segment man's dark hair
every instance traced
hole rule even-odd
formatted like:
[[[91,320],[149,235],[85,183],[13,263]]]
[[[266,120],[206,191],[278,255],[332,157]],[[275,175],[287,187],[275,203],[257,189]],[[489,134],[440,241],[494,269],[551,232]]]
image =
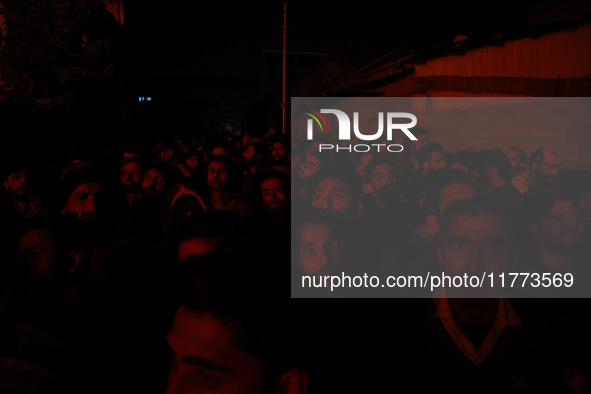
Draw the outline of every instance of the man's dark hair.
[[[26,159],[22,157],[12,157],[5,160],[2,176],[5,181],[10,175],[23,170],[31,168],[31,163]]]
[[[554,204],[559,201],[570,202],[573,207],[577,207],[581,204],[582,196],[581,191],[574,185],[567,185],[563,182],[558,182],[554,181],[547,184],[536,185],[529,188],[525,196],[526,217],[531,223],[549,215]]]
[[[293,304],[289,297],[279,297],[285,284],[280,279],[285,272],[276,262],[260,250],[244,249],[239,253],[216,253],[192,258],[179,267],[173,278],[173,284],[180,302],[189,312],[199,315],[208,315],[219,320],[232,329],[232,342],[238,349],[259,359],[268,369],[273,380],[289,369],[302,363],[302,344],[298,337],[302,333],[296,332],[294,323],[298,322],[293,313]]]
[[[424,213],[439,216],[439,208],[441,201],[441,191],[445,186],[456,183],[470,186],[476,190],[476,186],[470,175],[461,170],[453,169],[444,169],[444,170],[431,173],[421,180],[421,185],[420,196],[423,200],[423,209]]]
[[[229,143],[222,139],[221,139],[214,141],[209,147],[209,152],[212,153],[215,148],[224,148],[228,152],[229,158],[232,158],[236,156],[236,148],[233,144]]]
[[[209,163],[210,163],[214,161],[225,163],[229,170],[230,168],[232,163],[230,158],[224,155],[214,155],[210,157]]]
[[[259,189],[260,191],[260,187],[265,180],[275,178],[280,180],[281,181],[286,192],[289,196],[290,184],[290,180],[289,175],[282,171],[274,169],[266,172],[261,175],[259,185]]]
[[[123,163],[123,161],[120,165],[120,168],[123,168],[126,164],[130,163],[134,163],[139,164],[144,171],[146,170],[146,163],[145,159],[138,157],[134,157],[128,160]]]
[[[290,148],[290,144],[287,138],[281,135],[277,136],[274,136],[267,141],[267,144],[270,150],[273,144],[277,143],[281,143],[283,145],[288,149]]]
[[[494,215],[504,223],[507,234],[509,234],[513,242],[516,242],[517,238],[515,215],[514,211],[507,207],[499,204],[493,197],[487,196],[480,196],[462,200],[451,204],[445,211],[439,226],[439,231],[440,241],[443,241],[447,235],[450,223],[456,217],[461,215],[476,216],[486,214]]]
[[[482,161],[482,165],[483,169],[487,171],[492,169],[496,169],[500,178],[507,180],[510,178],[510,164],[506,153],[499,149],[487,149],[480,152]]]

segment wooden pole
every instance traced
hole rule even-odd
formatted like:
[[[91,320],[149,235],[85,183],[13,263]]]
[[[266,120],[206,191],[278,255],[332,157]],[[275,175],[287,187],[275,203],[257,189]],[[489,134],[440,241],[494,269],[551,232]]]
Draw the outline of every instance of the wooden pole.
[[[283,54],[282,58],[283,62],[282,79],[282,134],[286,133],[285,121],[286,122],[285,116],[286,98],[286,9],[287,3],[283,1],[283,37],[282,35],[283,43]]]

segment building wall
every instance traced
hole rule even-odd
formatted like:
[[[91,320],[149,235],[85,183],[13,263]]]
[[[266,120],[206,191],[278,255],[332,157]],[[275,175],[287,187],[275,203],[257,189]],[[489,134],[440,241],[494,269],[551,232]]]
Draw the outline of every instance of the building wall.
[[[430,60],[423,64],[415,64],[415,77],[435,76],[492,77],[534,78],[552,79],[557,77],[566,78],[580,78],[591,73],[591,24],[586,24],[569,31],[561,31],[544,35],[538,38],[526,38],[509,41],[499,46],[489,46],[469,51],[464,54],[445,56]]]
[[[499,46],[491,46],[470,51],[460,55],[450,55],[430,60],[423,64],[415,64],[415,72],[399,81],[383,86],[378,89],[384,96],[395,97],[407,96],[438,97],[551,97],[555,96],[578,97],[591,95],[589,79],[582,77],[591,75],[591,23],[566,31],[555,32],[538,37],[514,40]],[[572,161],[576,167],[591,170],[591,127],[580,127],[580,122],[561,122],[551,114],[532,119],[526,125],[517,111],[512,118],[504,116],[512,111],[525,110],[516,106],[508,109],[503,115],[491,116],[488,107],[482,115],[476,110],[467,115],[458,109],[432,107],[428,110],[416,108],[420,113],[421,125],[431,131],[433,141],[442,143],[450,152],[466,149],[498,148],[505,150],[514,145],[522,147],[529,154],[539,147],[549,147],[557,149],[560,155]],[[463,116],[447,123],[441,122],[439,116],[435,116],[438,111],[456,111]],[[590,125],[591,112],[583,123]],[[514,119],[509,124],[506,119]]]

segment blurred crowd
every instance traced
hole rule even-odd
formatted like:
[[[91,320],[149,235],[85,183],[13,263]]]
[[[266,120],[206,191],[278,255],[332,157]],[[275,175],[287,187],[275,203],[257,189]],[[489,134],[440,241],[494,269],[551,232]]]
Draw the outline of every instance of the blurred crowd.
[[[208,136],[178,134],[168,140],[134,141],[105,148],[70,146],[43,156],[9,151],[3,169],[2,258],[0,281],[0,383],[1,393],[196,392],[377,392],[401,390],[407,392],[585,392],[591,365],[585,300],[546,298],[511,298],[495,294],[488,298],[413,298],[359,300],[346,298],[292,299],[287,291],[290,275],[296,286],[301,275],[322,276],[344,272],[383,275],[420,272],[508,272],[573,273],[576,284],[584,283],[591,212],[591,172],[569,167],[569,161],[547,146],[528,153],[520,148],[447,151],[442,143],[432,142],[429,130],[416,128],[417,141],[409,142],[402,152],[319,152],[318,144],[274,133]]]

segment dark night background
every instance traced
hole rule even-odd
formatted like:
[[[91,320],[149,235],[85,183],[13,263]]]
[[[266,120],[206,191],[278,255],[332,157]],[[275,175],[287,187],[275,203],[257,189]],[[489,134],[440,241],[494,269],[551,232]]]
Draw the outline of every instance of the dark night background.
[[[190,142],[194,137],[249,133],[267,142],[265,135],[270,127],[280,130],[278,119],[282,91],[283,5],[281,1],[126,0],[124,4],[125,23],[119,24],[99,0],[0,0],[8,31],[0,49],[0,166],[15,158],[41,165],[44,183],[57,186],[62,162],[69,163],[75,159],[112,161],[128,147],[151,154],[167,153],[154,148],[161,141],[172,147],[176,140]],[[287,2],[287,87],[293,86],[311,71],[329,53],[354,69],[395,51],[435,47],[452,43],[460,34],[473,39],[519,30],[531,24],[576,17],[579,7],[589,9],[590,1],[496,0],[460,0],[449,2],[363,0],[358,2],[330,2],[295,0]],[[351,353],[334,365],[328,365],[328,381],[337,373],[344,387],[351,380],[369,386],[384,383],[397,388],[393,376],[405,380],[404,371],[410,370],[421,378],[411,385],[436,384],[437,380],[419,374],[427,352],[414,349],[414,345],[429,345],[391,333],[403,331],[406,309],[413,309],[412,300],[402,299],[396,305],[377,302],[367,309],[367,303],[350,313],[347,303],[335,303],[334,331],[310,323],[322,351],[324,342],[347,336],[351,343],[338,344]],[[127,314],[126,304],[112,297],[120,316],[105,308],[104,328],[114,336],[105,336],[98,325],[96,349],[101,350],[101,341],[116,340],[108,350],[129,337],[137,348],[122,348],[112,356],[116,371],[136,370],[121,379],[134,385],[134,376],[149,386],[153,369],[162,372],[161,383],[165,384],[168,368],[151,363],[145,371],[143,366],[161,358],[142,339],[139,322],[135,333],[134,317],[156,320],[153,304],[143,299],[137,314]],[[382,344],[392,337],[405,353],[416,355],[397,372],[397,364],[384,363],[383,370],[371,370],[386,354],[396,361],[397,354],[383,350]],[[135,279],[135,263],[142,264],[151,247],[136,254],[135,245],[118,252],[129,264],[129,277]],[[118,316],[131,324],[125,335],[113,335],[119,327]],[[137,212],[154,214],[158,224],[161,205],[155,204]],[[329,320],[332,316],[321,309],[324,304],[318,303],[318,316]],[[156,325],[145,324],[156,332],[145,334],[164,339]],[[239,263],[256,261],[244,253]],[[314,322],[314,315],[307,315],[302,324]],[[143,230],[143,217],[139,213],[138,229]],[[106,375],[103,385],[118,379]],[[42,192],[56,196],[49,187]],[[141,297],[132,295],[130,304]],[[93,377],[100,374],[88,367]],[[339,365],[354,361],[341,370]],[[117,259],[112,266],[119,269]]]
[[[526,15],[522,7],[529,3],[541,3],[533,0],[521,2],[500,1],[488,2],[461,1],[436,3],[422,0],[409,2],[372,0],[338,5],[332,2],[295,1],[287,3],[287,49],[293,51],[327,52],[335,53],[351,63],[359,65],[399,48],[412,48],[436,45],[450,41],[459,34],[474,36],[516,27],[526,22]],[[257,56],[260,49],[281,50],[282,2],[229,3],[223,2],[205,4],[182,1],[160,1],[150,0],[137,5],[137,34],[143,71],[151,75],[184,76],[230,80],[234,78],[251,78],[257,74]]]
[[[3,110],[5,119],[11,119],[10,125],[28,119],[28,131],[50,143],[61,135],[67,141],[73,138],[80,139],[80,129],[87,129],[91,135],[99,133],[102,139],[133,137],[136,133],[159,135],[166,128],[166,136],[177,132],[194,133],[248,130],[253,133],[264,132],[270,125],[265,115],[268,109],[281,104],[281,87],[283,3],[279,1],[245,2],[197,2],[182,0],[130,0],[125,2],[125,24],[117,27],[107,15],[96,13],[80,21],[82,29],[91,30],[96,38],[111,40],[115,77],[104,81],[80,82],[73,105],[65,110],[54,103],[53,110],[35,109],[35,105],[9,106]],[[332,54],[357,67],[396,50],[423,48],[449,43],[460,34],[473,39],[526,26],[532,9],[549,15],[561,10],[575,10],[582,2],[520,1],[463,1],[431,3],[423,0],[406,2],[368,0],[358,3],[295,1],[287,3],[287,52]],[[40,30],[48,23],[32,19],[22,20],[28,7],[46,2],[13,2],[3,1],[7,13],[13,3],[19,6],[22,14],[15,18],[22,25],[40,23]],[[286,85],[307,72],[306,64],[288,56]],[[151,103],[138,103],[139,96],[151,97]],[[16,30],[7,15],[9,32]],[[46,134],[45,129],[63,130]],[[96,0],[85,0],[87,4],[100,3]]]
[[[186,106],[193,109],[193,114],[214,102],[234,103],[238,100],[247,100],[252,108],[264,109],[281,102],[281,65],[283,6],[281,1],[245,2],[200,2],[151,0],[131,2],[128,7],[128,27],[133,33],[136,89],[147,94],[158,91],[167,97],[156,97],[157,100],[173,102],[177,107]],[[528,7],[535,6],[541,9],[556,2],[533,0],[517,2],[505,0],[476,2],[464,0],[452,2],[430,2],[422,0],[409,2],[369,0],[357,3],[295,1],[287,3],[287,51],[331,53],[357,67],[399,49],[412,49],[429,47],[449,43],[460,34],[475,38],[520,28],[528,24]],[[287,59],[287,85],[305,69],[295,70],[297,65]],[[263,51],[275,51],[275,55],[264,58]],[[578,3],[567,2],[564,7],[574,9]],[[191,123],[190,115],[180,121]]]

